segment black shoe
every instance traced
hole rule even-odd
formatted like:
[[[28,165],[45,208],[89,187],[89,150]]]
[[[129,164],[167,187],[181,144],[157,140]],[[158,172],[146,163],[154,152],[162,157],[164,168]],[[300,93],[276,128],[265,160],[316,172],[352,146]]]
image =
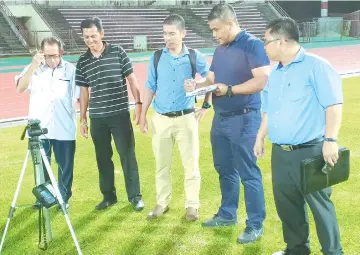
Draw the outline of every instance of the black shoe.
[[[132,205],[134,210],[138,211],[142,211],[144,208],[144,203],[142,199],[140,198],[134,198],[131,202]]]
[[[96,210],[103,210],[117,203],[117,199],[113,200],[104,200],[95,207]]]

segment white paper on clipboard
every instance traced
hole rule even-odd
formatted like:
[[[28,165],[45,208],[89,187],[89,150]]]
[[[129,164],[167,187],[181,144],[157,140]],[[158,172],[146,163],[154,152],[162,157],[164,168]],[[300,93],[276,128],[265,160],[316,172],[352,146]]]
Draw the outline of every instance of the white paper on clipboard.
[[[195,90],[191,92],[186,92],[186,97],[197,96],[201,96],[207,94],[207,93],[215,91],[217,88],[217,86],[215,85],[211,85],[209,86],[203,87]]]

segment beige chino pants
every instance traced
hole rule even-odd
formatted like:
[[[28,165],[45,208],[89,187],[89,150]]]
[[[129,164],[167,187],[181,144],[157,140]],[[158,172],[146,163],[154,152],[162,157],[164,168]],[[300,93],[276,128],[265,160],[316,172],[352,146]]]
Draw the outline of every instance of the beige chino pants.
[[[156,194],[157,204],[162,206],[164,208],[170,204],[171,196],[171,165],[175,141],[178,145],[184,170],[184,184],[186,201],[185,202],[185,207],[192,207],[198,209],[200,204],[199,201],[200,183],[201,179],[199,168],[199,144],[198,123],[195,117],[195,113],[192,113],[178,117],[172,118],[156,113],[155,113],[152,119],[152,125],[153,135],[152,140],[153,150],[156,162]]]

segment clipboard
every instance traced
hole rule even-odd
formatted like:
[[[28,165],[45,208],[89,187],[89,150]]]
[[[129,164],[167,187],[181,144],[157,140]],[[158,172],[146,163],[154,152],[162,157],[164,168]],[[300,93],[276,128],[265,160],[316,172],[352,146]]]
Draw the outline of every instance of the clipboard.
[[[210,92],[216,91],[217,87],[216,85],[211,85],[209,86],[204,87],[200,88],[199,88],[191,92],[186,92],[186,97],[199,96],[205,95],[206,94]]]

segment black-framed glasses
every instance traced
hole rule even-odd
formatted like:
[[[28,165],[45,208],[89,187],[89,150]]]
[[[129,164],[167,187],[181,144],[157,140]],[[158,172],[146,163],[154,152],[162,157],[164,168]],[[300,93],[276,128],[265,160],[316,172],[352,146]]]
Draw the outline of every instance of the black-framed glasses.
[[[44,55],[44,58],[47,60],[53,59],[56,60],[60,58],[60,55]]]
[[[264,46],[266,46],[271,43],[282,39],[280,38],[276,38],[278,39],[268,40],[263,40],[264,44]]]

